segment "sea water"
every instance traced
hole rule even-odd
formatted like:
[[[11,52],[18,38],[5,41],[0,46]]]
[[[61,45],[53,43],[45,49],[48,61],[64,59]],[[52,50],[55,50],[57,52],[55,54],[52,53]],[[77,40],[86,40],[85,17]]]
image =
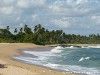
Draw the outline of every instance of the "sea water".
[[[85,74],[92,75],[100,75],[100,46],[93,46],[83,47],[85,46],[79,47],[81,48],[71,46],[69,47],[63,47],[59,46],[57,47],[56,47],[50,50],[49,52],[49,50],[45,51],[47,50],[43,51],[31,51],[27,50],[29,51],[25,50],[23,52],[24,54],[28,54],[28,56],[24,55],[16,57],[13,58],[29,64],[38,65],[48,67],[54,69],[63,71],[71,73]],[[32,56],[29,56],[30,55]]]

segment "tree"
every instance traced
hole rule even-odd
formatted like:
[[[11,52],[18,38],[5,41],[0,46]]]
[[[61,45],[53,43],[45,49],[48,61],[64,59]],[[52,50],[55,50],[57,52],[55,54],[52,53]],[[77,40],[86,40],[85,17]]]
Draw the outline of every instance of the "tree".
[[[11,32],[6,29],[0,29],[0,36],[3,38],[11,38],[9,37],[13,34]]]
[[[24,30],[25,34],[33,34],[32,29],[31,31],[31,27],[30,29],[26,24],[24,27]]]
[[[17,35],[12,34],[9,30],[10,29],[8,25],[5,29],[0,29],[0,42],[14,42],[29,43],[33,43],[41,45],[50,44],[71,44],[69,43],[74,44],[100,44],[100,34],[92,34],[88,36],[84,35],[83,37],[83,35],[67,34],[62,31],[64,30],[54,30],[50,31],[47,29],[44,28],[44,26],[43,28],[41,24],[39,24],[35,26],[34,29],[34,33],[33,33],[31,28],[29,27],[27,26],[29,25],[25,25],[24,28],[20,28],[18,31],[16,27],[14,31],[14,33]]]
[[[23,28],[20,28],[19,34],[22,34],[23,32]]]
[[[15,28],[14,32],[16,35],[18,31],[17,28]]]
[[[8,32],[10,29],[8,25],[7,28]]]
[[[41,24],[39,24],[35,26],[34,29],[34,33],[38,32],[42,27]]]

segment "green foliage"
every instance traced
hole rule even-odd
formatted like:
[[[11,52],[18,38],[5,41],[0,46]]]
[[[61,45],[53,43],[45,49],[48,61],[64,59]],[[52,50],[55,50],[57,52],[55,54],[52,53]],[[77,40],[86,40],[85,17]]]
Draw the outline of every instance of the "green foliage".
[[[55,44],[100,44],[100,35],[98,34],[94,35],[96,34],[94,34],[87,36],[84,35],[84,36],[72,34],[67,34],[62,31],[64,30],[54,30],[50,31],[47,29],[44,28],[44,26],[43,28],[41,24],[39,24],[35,26],[33,30],[35,31],[33,33],[32,30],[29,26],[28,28],[28,25],[25,25],[24,28],[20,28],[19,31],[16,27],[14,31],[15,34],[13,34],[9,31],[10,29],[9,25],[8,27],[7,25],[6,29],[0,29],[0,42],[9,43],[34,43],[40,45]]]
[[[24,27],[24,30],[25,34],[33,34],[32,29],[31,31],[31,27],[30,29],[26,24]],[[21,29],[20,30],[21,32]]]
[[[15,28],[14,33],[16,34],[18,32],[17,28]]]

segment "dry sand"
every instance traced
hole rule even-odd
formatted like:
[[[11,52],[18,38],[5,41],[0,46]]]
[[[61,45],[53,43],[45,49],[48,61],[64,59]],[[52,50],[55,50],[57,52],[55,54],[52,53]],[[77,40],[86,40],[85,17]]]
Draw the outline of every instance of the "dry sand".
[[[19,54],[18,50],[23,49],[33,48],[38,47],[42,47],[44,46],[40,46],[28,43],[1,43],[0,46],[0,64],[2,64],[6,67],[2,68],[0,68],[0,75],[77,75],[75,74],[71,74],[63,72],[59,72],[59,71],[52,70],[48,68],[38,66],[32,65],[27,64],[23,63],[20,62],[12,59],[12,57],[16,55],[20,55],[20,52]]]

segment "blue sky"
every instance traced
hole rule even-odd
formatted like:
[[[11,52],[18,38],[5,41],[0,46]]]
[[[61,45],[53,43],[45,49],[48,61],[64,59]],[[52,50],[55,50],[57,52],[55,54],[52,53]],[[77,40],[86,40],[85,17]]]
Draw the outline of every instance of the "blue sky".
[[[41,24],[45,27],[49,29],[49,30],[56,29],[65,30],[63,31],[69,34],[79,34],[83,35],[94,34],[100,33],[100,0],[0,0],[0,28],[4,28],[8,25],[9,25],[11,29],[9,30],[13,31],[15,27],[19,28],[24,26],[26,24],[30,26],[32,28],[37,24]]]

